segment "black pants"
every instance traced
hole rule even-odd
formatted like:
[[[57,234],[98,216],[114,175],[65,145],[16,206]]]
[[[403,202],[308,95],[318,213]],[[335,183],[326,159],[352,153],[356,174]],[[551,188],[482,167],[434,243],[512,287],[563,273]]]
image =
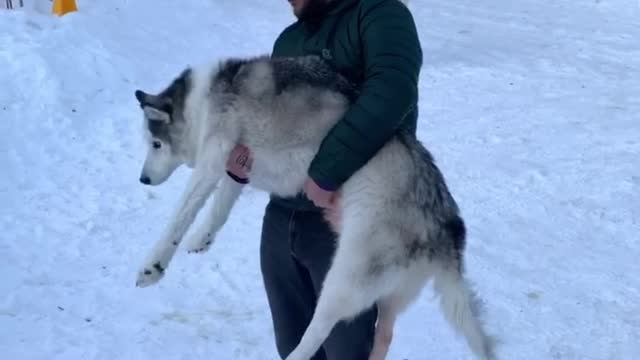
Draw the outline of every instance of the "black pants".
[[[323,280],[328,270],[335,249],[336,239],[322,215],[315,211],[299,211],[270,202],[267,206],[264,218],[260,250],[261,254],[261,270],[271,312],[278,353],[283,359],[296,347],[312,317]],[[323,346],[312,359],[317,360],[367,360],[373,344],[377,312],[375,306],[350,321],[342,321],[335,326]]]

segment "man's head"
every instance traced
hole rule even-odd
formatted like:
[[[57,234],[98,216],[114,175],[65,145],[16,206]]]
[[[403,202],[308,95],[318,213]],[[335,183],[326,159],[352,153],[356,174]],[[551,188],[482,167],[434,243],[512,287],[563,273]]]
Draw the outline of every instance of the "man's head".
[[[298,19],[302,20],[306,20],[321,17],[324,13],[328,3],[331,1],[339,1],[337,0],[288,0],[293,9],[294,14]]]

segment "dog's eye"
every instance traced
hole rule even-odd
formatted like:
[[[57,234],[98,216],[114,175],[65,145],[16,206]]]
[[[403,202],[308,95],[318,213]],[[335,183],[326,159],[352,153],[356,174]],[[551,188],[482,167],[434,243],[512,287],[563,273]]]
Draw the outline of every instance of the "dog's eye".
[[[153,141],[152,145],[154,149],[160,149],[162,145],[160,141]]]

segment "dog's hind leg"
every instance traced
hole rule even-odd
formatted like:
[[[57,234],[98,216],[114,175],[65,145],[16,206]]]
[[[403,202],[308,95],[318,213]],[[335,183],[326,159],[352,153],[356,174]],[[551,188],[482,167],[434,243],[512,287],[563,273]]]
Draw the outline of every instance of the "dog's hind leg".
[[[186,245],[188,253],[198,253],[207,251],[213,242],[217,233],[226,222],[234,205],[242,192],[244,185],[235,181],[228,176],[223,176],[220,182],[220,186],[215,193],[209,215],[204,222],[191,236],[187,241]]]
[[[375,332],[374,345],[368,360],[383,360],[386,358],[393,336],[393,332],[398,309],[392,298],[387,298],[378,302],[378,320]]]
[[[384,280],[394,282],[394,288],[392,293],[382,298],[378,302],[378,322],[376,328],[374,346],[371,354],[368,360],[384,360],[388,353],[392,341],[395,322],[398,315],[407,309],[416,299],[433,273],[433,267],[423,265],[417,262],[405,267],[400,267],[388,272],[389,278]]]
[[[362,312],[370,308],[380,298],[391,291],[392,281],[385,281],[388,273],[379,272],[375,269],[381,269],[363,257],[363,239],[369,240],[376,235],[371,235],[371,226],[363,226],[348,235],[344,233],[341,234],[332,264],[324,280],[313,316],[299,343],[286,360],[309,360],[318,350],[336,324],[341,321],[349,321]],[[385,276],[384,280],[379,277]]]
[[[350,272],[353,271],[338,258],[336,260],[328,272],[324,283],[311,321],[304,333],[300,343],[285,360],[309,360],[317,351],[326,339],[333,328],[340,320],[349,320],[375,303],[375,296],[370,289],[363,285],[364,281],[356,280]]]

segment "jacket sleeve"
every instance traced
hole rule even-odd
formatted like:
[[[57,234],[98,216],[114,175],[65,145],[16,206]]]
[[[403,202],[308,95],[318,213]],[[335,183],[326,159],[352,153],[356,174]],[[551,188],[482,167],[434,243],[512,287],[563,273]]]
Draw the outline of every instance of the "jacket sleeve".
[[[324,139],[316,155],[310,164],[309,175],[319,186],[327,190],[336,190],[354,173],[367,163],[393,135],[406,115],[416,106],[418,95],[418,79],[422,61],[422,51],[413,17],[407,8],[400,1],[394,0],[368,1],[370,5],[364,6],[360,15],[360,30],[364,67],[364,81],[361,87],[359,98],[352,104],[343,117],[330,131]]]

